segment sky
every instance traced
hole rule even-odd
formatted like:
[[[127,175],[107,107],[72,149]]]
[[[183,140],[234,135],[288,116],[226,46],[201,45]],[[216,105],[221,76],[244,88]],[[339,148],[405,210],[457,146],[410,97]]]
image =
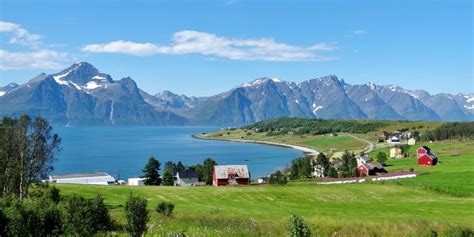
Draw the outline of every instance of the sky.
[[[473,60],[473,3],[469,0],[436,1],[432,0],[363,1],[341,0],[313,1],[272,1],[268,0],[252,1],[229,0],[225,1],[124,1],[112,0],[94,1],[90,0],[46,1],[0,0],[0,86],[13,82],[24,83],[41,72],[50,74],[58,72],[79,60],[91,63],[102,72],[109,74],[116,80],[129,76],[144,90],[153,94],[166,89],[176,93],[197,96],[207,96],[219,93],[261,77],[275,77],[288,81],[299,82],[325,75],[335,75],[351,84],[363,84],[371,81],[378,85],[395,84],[408,89],[424,89],[431,93],[474,93]]]

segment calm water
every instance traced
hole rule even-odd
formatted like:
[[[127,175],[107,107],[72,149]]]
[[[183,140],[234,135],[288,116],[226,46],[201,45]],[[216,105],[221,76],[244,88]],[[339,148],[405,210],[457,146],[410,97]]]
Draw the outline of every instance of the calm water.
[[[284,167],[293,159],[303,154],[299,151],[287,148],[255,144],[250,144],[194,139],[190,135],[214,131],[218,129],[214,127],[72,127],[70,128],[56,128],[55,132],[59,134],[62,139],[62,150],[54,164],[55,174],[81,172],[105,171],[116,177],[120,174],[120,179],[125,179],[129,177],[136,177],[142,175],[141,171],[148,158],[153,155],[163,164],[167,161],[181,161],[185,164],[190,165],[203,162],[204,158],[211,157],[220,164],[247,164],[253,178],[267,175],[276,170]]]

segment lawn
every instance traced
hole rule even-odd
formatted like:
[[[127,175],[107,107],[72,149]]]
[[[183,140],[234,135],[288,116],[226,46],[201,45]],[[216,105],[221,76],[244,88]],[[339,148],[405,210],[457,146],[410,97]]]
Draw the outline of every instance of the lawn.
[[[99,193],[103,196],[114,218],[120,222],[124,222],[123,207],[128,195],[138,195],[148,198],[149,208],[153,209],[159,200],[165,200],[176,204],[174,217],[164,221],[151,209],[150,234],[163,235],[180,232],[196,235],[225,236],[231,235],[244,236],[282,236],[286,234],[284,224],[290,213],[300,214],[311,225],[313,233],[322,236],[334,235],[341,236],[416,236],[431,235],[433,231],[443,235],[459,227],[474,229],[472,218],[474,214],[474,142],[463,142],[458,144],[458,150],[462,155],[450,156],[452,142],[430,144],[434,152],[439,151],[440,163],[433,167],[418,167],[414,158],[389,160],[387,169],[392,170],[407,170],[411,168],[424,173],[413,179],[380,183],[336,185],[317,185],[313,182],[290,182],[287,186],[255,185],[240,187],[150,187],[58,185],[63,195],[75,193],[90,198]]]

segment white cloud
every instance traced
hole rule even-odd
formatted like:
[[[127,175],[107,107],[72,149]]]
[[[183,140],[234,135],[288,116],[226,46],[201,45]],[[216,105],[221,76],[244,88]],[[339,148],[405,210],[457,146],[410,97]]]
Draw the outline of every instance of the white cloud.
[[[332,51],[336,49],[335,44],[324,43],[320,43],[305,47],[291,45],[276,42],[272,39],[265,38],[257,39],[237,39],[227,38],[204,32],[192,31],[181,31],[173,34],[172,43],[167,46],[148,43],[139,43],[121,40],[103,44],[93,44],[84,46],[82,50],[87,52],[102,53],[121,53],[142,56],[161,54],[179,55],[186,54],[199,54],[236,60],[251,60],[274,61],[322,61],[333,60],[334,58],[317,54],[318,51]]]
[[[47,49],[41,43],[41,35],[30,33],[20,25],[15,23],[0,21],[0,33],[11,34],[9,41],[10,44],[20,44],[28,47],[31,51],[25,51],[17,52],[0,49],[0,70],[23,69],[57,69],[62,67],[61,63],[69,56],[65,53]]]
[[[66,59],[67,55],[66,53],[43,49],[37,51],[29,52],[13,52],[5,51],[0,49],[0,69],[4,70],[11,69],[57,69],[61,68],[60,62]]]
[[[0,21],[0,32],[9,33],[13,34],[12,35],[9,40],[10,43],[15,44],[19,44],[29,46],[36,47],[40,44],[40,40],[43,36],[36,34],[32,34],[30,33],[20,25],[18,24],[12,23],[10,22]]]
[[[351,32],[355,35],[363,35],[369,33],[367,31],[363,30],[355,30]]]

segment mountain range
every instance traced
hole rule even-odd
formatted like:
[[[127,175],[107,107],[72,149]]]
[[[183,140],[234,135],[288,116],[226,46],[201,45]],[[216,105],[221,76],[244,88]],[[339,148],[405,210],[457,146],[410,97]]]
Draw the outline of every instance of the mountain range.
[[[370,82],[362,85],[351,85],[333,75],[311,79],[298,84],[275,78],[259,78],[216,95],[207,97],[198,97],[179,95],[166,90],[154,95],[150,94],[139,88],[134,80],[128,77],[116,81],[109,75],[101,72],[88,62],[78,61],[71,66],[55,74],[48,75],[43,73],[20,85],[12,83],[0,88],[0,115],[18,116],[23,113],[42,116],[48,119],[51,123],[63,126],[136,125],[209,125],[238,126],[283,116],[311,118],[338,119],[407,120],[442,121],[459,121],[474,120],[474,94],[442,94],[430,95],[426,90],[407,90],[395,85],[376,85]]]

